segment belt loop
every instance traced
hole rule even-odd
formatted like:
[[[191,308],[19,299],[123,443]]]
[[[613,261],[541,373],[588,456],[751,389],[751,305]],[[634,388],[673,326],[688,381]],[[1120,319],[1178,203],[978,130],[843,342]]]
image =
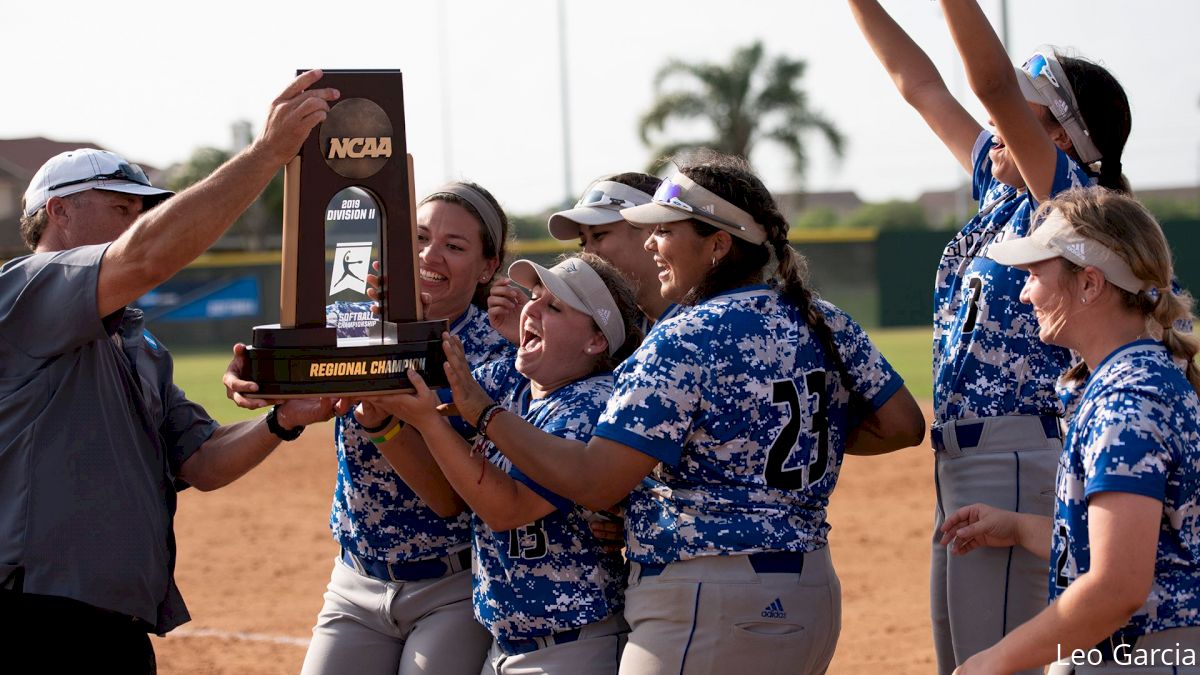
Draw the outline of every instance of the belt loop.
[[[348,549],[344,547],[342,549],[342,555],[343,559],[350,563],[355,572],[364,576],[370,576],[367,572],[364,566],[356,555]]]
[[[466,548],[452,553],[446,556],[443,560],[449,571],[447,575],[470,569],[470,549]],[[464,553],[468,554],[464,560]]]
[[[941,435],[942,451],[948,458],[957,458],[963,455],[961,448],[958,441],[957,426],[957,420],[952,420],[940,426]]]

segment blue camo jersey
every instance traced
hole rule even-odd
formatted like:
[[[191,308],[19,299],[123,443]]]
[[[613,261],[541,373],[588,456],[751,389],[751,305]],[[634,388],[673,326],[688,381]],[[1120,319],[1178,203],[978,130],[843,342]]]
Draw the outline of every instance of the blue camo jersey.
[[[1054,531],[1051,554],[1050,592],[1053,599],[1090,567],[1087,508],[1089,496],[1108,491],[1132,493],[1163,501],[1153,584],[1146,602],[1117,633],[1121,637],[1134,637],[1171,628],[1200,625],[1200,401],[1183,373],[1160,342],[1142,340],[1124,346],[1106,358],[1090,378],[1066,438],[1058,472]]]
[[[338,460],[338,471],[330,519],[330,527],[341,546],[361,557],[389,562],[426,559],[443,556],[468,543],[470,518],[467,513],[451,519],[440,518],[407,486],[369,439],[369,435],[350,414],[336,418],[334,431]],[[486,312],[472,305],[452,324],[450,332],[463,340],[468,362],[474,367],[495,359],[509,357],[515,352],[513,346],[491,328]],[[347,312],[361,311],[350,308]]]
[[[1031,306],[1018,301],[1027,273],[987,258],[991,244],[1027,235],[1036,205],[1030,194],[999,182],[992,174],[992,163],[988,156],[994,138],[984,130],[974,146],[973,196],[979,201],[979,212],[946,246],[938,268],[934,295],[933,367],[935,423],[942,424],[953,420],[1008,415],[1062,415],[1062,404],[1055,392],[1055,383],[1072,361],[1068,350],[1043,344],[1038,338],[1038,326]],[[1090,176],[1060,150],[1050,193],[1092,184]]]
[[[505,532],[492,531],[478,516],[474,520],[474,551],[473,597],[476,618],[495,636],[524,639],[551,634],[598,622],[621,610],[626,572],[620,553],[605,553],[587,525],[591,512],[547,490],[523,474],[490,442],[482,441],[482,449],[490,461],[553,505],[557,510],[524,526]],[[595,423],[612,393],[613,377],[608,373],[577,380],[540,399],[532,399],[529,382],[516,371],[513,359],[492,361],[475,370],[475,378],[497,402],[548,434],[587,443]]]
[[[794,306],[766,286],[752,286],[716,296],[657,325],[639,349],[617,368],[617,386],[594,434],[618,442],[662,461],[631,495],[626,518],[628,556],[636,562],[662,564],[709,555],[771,551],[815,551],[826,545],[828,529],[825,510],[840,469],[851,416],[851,392],[845,388],[831,360]],[[902,386],[902,380],[857,324],[839,308],[818,300],[848,373],[857,400],[877,410]]]

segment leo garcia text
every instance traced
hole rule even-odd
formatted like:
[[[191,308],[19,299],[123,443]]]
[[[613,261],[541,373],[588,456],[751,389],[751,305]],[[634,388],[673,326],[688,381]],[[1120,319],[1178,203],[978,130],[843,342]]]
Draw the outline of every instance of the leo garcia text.
[[[1125,644],[1117,645],[1112,652],[1113,657],[1112,662],[1118,665],[1141,666],[1193,666],[1197,664],[1196,649],[1182,646],[1177,641],[1173,647],[1159,648],[1138,648]],[[1074,666],[1089,665],[1098,666],[1104,662],[1104,654],[1098,649],[1077,649],[1064,656],[1061,643],[1058,647],[1058,661],[1065,660]]]

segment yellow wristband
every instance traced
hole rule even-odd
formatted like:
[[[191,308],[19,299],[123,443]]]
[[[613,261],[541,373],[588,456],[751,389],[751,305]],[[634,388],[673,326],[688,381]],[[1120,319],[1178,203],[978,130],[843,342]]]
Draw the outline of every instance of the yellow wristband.
[[[387,431],[378,437],[372,437],[371,440],[374,444],[378,445],[391,440],[397,435],[404,425],[404,421],[396,421],[398,422]]]

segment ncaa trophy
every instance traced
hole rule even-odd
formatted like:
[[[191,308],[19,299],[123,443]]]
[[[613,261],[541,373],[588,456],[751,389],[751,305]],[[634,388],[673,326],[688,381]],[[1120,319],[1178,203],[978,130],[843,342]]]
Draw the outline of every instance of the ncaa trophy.
[[[281,270],[280,323],[256,326],[241,377],[259,384],[255,397],[273,399],[364,394],[412,390],[406,371],[413,367],[431,387],[446,385],[440,334],[449,328],[446,320],[424,321],[418,285],[412,158],[407,154],[401,72],[397,70],[327,70],[313,87],[334,87],[342,96],[285,168]],[[381,318],[376,321],[366,308],[366,276],[374,259],[378,259],[388,288],[380,302]],[[327,325],[327,307],[356,306],[362,311],[341,314],[335,326]],[[348,297],[362,302],[346,303]]]

